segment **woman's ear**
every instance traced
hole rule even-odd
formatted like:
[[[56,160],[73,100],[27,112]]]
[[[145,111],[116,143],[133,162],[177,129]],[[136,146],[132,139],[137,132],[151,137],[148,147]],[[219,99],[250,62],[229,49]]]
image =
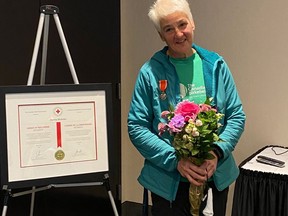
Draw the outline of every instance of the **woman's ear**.
[[[195,24],[193,20],[191,20],[192,31],[193,30],[194,31],[196,27],[195,28]]]
[[[161,33],[161,32],[158,31],[158,33],[162,41],[165,42],[165,39]]]

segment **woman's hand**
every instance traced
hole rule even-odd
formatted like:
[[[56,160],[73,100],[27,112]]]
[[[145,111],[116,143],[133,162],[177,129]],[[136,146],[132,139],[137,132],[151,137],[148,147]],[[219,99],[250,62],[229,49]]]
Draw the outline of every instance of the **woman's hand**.
[[[177,168],[181,175],[186,178],[189,182],[197,186],[200,186],[204,184],[207,180],[208,173],[206,169],[208,169],[205,167],[209,165],[212,166],[212,165],[204,163],[200,166],[198,166],[193,163],[188,159],[182,159],[184,158],[180,159],[178,163]]]
[[[214,173],[216,170],[218,162],[218,158],[215,153],[212,151],[210,152],[214,157],[214,159],[209,160],[205,160],[205,162],[200,166],[195,165],[195,164],[188,159],[180,159],[178,163],[177,168],[180,174],[184,177],[191,183],[197,186],[203,185]]]
[[[211,153],[214,157],[214,159],[209,160],[205,160],[205,163],[204,161],[203,166],[207,167],[206,168],[207,173],[207,177],[209,178],[213,175],[216,170],[218,162],[218,158],[214,152],[212,151],[208,152]]]

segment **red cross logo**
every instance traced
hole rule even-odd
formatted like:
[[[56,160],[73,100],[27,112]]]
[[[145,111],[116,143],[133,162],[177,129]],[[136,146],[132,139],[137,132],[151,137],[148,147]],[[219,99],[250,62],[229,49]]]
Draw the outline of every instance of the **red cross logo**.
[[[57,108],[55,109],[55,113],[58,117],[62,112],[61,108]]]

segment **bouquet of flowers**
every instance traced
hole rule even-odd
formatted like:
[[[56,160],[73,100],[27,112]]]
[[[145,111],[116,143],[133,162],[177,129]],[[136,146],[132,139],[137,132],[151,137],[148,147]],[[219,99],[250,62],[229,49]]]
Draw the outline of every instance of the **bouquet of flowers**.
[[[218,122],[224,115],[217,112],[217,110],[211,106],[212,98],[208,98],[203,104],[198,104],[185,100],[179,103],[174,109],[170,107],[169,111],[162,111],[161,116],[165,121],[158,124],[159,135],[161,135],[167,130],[173,137],[173,145],[179,158],[186,158],[190,160],[195,164],[199,166],[206,160],[212,159],[215,157],[209,152],[213,150],[212,144],[221,140],[218,134],[219,129],[222,125]],[[191,207],[191,214],[194,216],[198,216],[202,197],[203,197],[204,186],[197,186],[190,184],[189,196]]]

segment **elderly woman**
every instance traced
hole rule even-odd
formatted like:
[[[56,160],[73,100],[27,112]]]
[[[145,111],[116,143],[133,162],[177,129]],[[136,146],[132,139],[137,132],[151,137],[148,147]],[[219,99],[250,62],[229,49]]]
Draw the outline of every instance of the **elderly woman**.
[[[193,41],[195,26],[188,2],[184,0],[157,0],[152,6],[148,14],[161,38],[167,45],[161,50],[155,53],[141,68],[136,82],[128,116],[128,130],[131,141],[145,159],[144,166],[138,179],[140,184],[151,192],[152,202],[152,215],[157,216],[186,216],[191,215],[188,195],[189,185],[193,184],[199,186],[208,180],[208,184],[213,194],[213,210],[215,216],[224,216],[225,212],[229,185],[237,178],[239,171],[233,157],[232,153],[244,129],[245,117],[240,99],[231,73],[224,59],[216,53],[197,46]],[[218,111],[224,114],[223,125],[219,135],[223,142],[215,143],[213,152],[214,159],[205,161],[201,166],[197,166],[189,160],[178,158],[170,138],[159,136],[158,125],[161,121],[161,112],[169,109],[170,105],[176,106],[183,99],[203,104],[207,97],[212,97],[214,104]]]

